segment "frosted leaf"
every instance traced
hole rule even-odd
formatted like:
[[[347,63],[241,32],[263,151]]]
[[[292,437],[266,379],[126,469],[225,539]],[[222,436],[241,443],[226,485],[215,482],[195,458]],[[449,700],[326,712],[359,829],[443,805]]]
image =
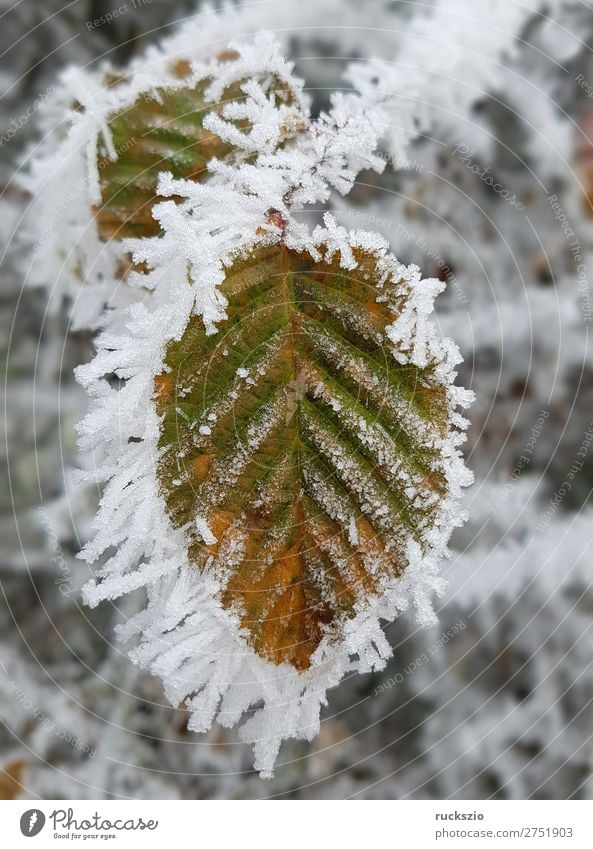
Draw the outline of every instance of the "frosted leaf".
[[[247,145],[241,141],[250,135],[237,130],[236,122],[248,122],[255,145],[267,133],[268,150],[307,125],[306,108],[301,82],[295,79],[271,35],[259,34],[252,43],[235,44],[214,56],[211,46],[193,47],[189,37],[176,39],[185,49],[168,52],[171,39],[123,73],[104,65],[100,72],[72,68],[64,73],[50,107],[63,131],[48,134],[20,183],[33,196],[23,235],[34,250],[31,283],[55,287],[53,302],[57,309],[63,292],[72,298],[74,327],[99,327],[106,318],[118,320],[118,307],[124,308],[138,296],[121,283],[124,278],[134,287],[152,290],[157,279],[148,279],[142,262],[134,264],[122,239],[160,234],[160,224],[152,213],[156,201],[159,173],[167,171],[174,177],[199,182],[209,178],[208,163],[214,156],[223,159],[246,151]],[[215,119],[220,136],[208,129],[206,118]],[[80,298],[80,285],[84,282],[91,291]],[[276,133],[269,131],[271,115],[275,116]],[[104,312],[106,302],[113,310],[106,316]]]
[[[270,34],[232,43],[218,55],[182,36],[134,61],[128,72],[72,73],[67,93],[77,104],[69,116],[69,131],[36,161],[30,186],[45,214],[53,202],[40,190],[45,178],[64,206],[67,222],[43,248],[44,257],[67,251],[71,294],[83,283],[78,326],[103,326],[94,360],[76,370],[91,399],[91,410],[79,426],[81,448],[102,459],[87,480],[105,485],[93,535],[82,554],[95,569],[83,595],[91,606],[144,587],[148,605],[121,628],[122,637],[135,640],[130,657],[161,677],[168,699],[189,709],[191,730],[238,723],[247,709],[262,703],[239,732],[254,743],[256,767],[269,776],[283,738],[315,736],[326,691],[350,672],[380,669],[391,652],[380,625],[413,602],[423,623],[431,620],[430,595],[443,589],[437,568],[452,529],[462,521],[461,489],[471,481],[459,451],[466,423],[458,410],[471,396],[453,385],[459,355],[452,341],[440,338],[431,322],[432,302],[442,285],[397,262],[377,233],[344,230],[328,212],[311,232],[297,212],[349,191],[361,169],[384,167],[375,149],[387,125],[382,90],[334,94],[329,111],[312,119],[302,88]]]
[[[197,287],[182,274],[159,305],[134,309],[126,336],[102,335],[97,360],[79,369],[79,377],[95,398],[94,410],[81,426],[82,443],[107,447],[102,475],[107,482],[97,522],[97,534],[83,552],[89,561],[108,556],[84,591],[90,605],[145,585],[148,605],[123,631],[137,639],[132,658],[161,677],[171,702],[184,702],[192,714],[189,728],[204,731],[216,717],[225,725],[235,724],[249,707],[263,700],[262,706],[241,729],[241,738],[254,742],[257,769],[269,776],[282,739],[315,735],[325,692],[349,671],[380,669],[391,652],[380,625],[413,602],[423,623],[433,622],[431,595],[444,589],[437,569],[451,531],[464,517],[458,506],[462,487],[472,481],[458,452],[463,421],[455,407],[469,399],[452,384],[457,353],[451,341],[439,340],[429,317],[436,286],[388,255],[384,242],[371,234],[345,232],[330,218],[309,237],[287,220],[284,235],[266,236],[232,260],[221,258],[222,280],[216,287],[227,316],[211,329],[196,312]],[[120,391],[110,390],[103,377],[115,372],[126,380]]]

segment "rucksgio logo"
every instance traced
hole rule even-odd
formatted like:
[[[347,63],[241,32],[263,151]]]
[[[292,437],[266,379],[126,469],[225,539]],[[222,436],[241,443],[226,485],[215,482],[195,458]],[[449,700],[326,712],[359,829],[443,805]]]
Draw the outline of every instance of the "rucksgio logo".
[[[29,837],[33,837],[40,833],[44,826],[46,818],[43,812],[38,809],[30,809],[22,814],[20,821],[20,828],[23,835]]]

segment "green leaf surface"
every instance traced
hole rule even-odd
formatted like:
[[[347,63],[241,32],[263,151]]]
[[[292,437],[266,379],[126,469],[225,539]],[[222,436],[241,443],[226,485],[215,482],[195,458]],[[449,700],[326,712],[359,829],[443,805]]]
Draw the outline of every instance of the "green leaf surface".
[[[113,115],[107,123],[116,155],[112,160],[103,144],[97,150],[102,202],[94,209],[99,235],[106,241],[160,235],[160,225],[152,216],[153,206],[164,199],[156,194],[159,174],[167,170],[174,177],[204,182],[208,177],[207,163],[213,158],[231,160],[237,153],[236,149],[203,127],[205,117],[211,113],[221,114],[226,104],[245,99],[241,81],[228,86],[219,101],[214,103],[207,99],[206,92],[212,81],[209,77],[197,83],[191,81],[190,63],[179,60],[173,70],[181,80],[188,76],[187,86],[152,89],[139,97],[128,107]],[[273,93],[278,103],[290,104],[293,100],[293,92],[279,82]],[[249,127],[247,121],[236,120],[236,127],[245,130]],[[233,61],[235,54],[218,56],[224,61]],[[124,81],[115,77],[111,82],[115,87]],[[287,137],[297,130],[292,126],[287,132]],[[122,275],[129,269],[121,268]]]
[[[159,233],[159,224],[152,216],[152,209],[157,199],[156,189],[159,172],[169,171],[177,178],[185,178],[201,181],[207,176],[207,163],[214,155],[223,158],[231,151],[218,137],[203,128],[204,117],[213,109],[213,105],[206,103],[205,94],[209,79],[196,86],[179,90],[156,90],[139,99],[130,107],[113,116],[108,124],[117,156],[113,161],[104,149],[100,149],[98,162],[101,190],[101,204],[96,211],[97,227],[102,238],[119,240],[129,237],[153,236]]]
[[[430,363],[425,369],[397,362],[384,330],[397,315],[387,304],[373,254],[356,250],[357,269],[346,272],[335,260],[316,263],[307,256],[279,246],[258,249],[246,260],[236,260],[221,288],[228,301],[228,319],[215,335],[206,335],[201,318],[192,317],[182,338],[168,346],[165,370],[155,379],[155,396],[162,423],[158,475],[171,523],[187,530],[190,559],[199,570],[208,570],[221,580],[221,604],[237,613],[251,646],[264,658],[305,670],[324,635],[339,638],[346,620],[406,567],[406,542],[412,537],[422,546],[423,534],[431,525],[447,488],[439,443],[448,428],[446,393]]]

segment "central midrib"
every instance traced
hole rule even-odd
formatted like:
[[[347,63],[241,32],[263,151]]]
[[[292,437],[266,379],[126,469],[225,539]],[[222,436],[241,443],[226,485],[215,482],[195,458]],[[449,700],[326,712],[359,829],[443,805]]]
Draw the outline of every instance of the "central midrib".
[[[296,357],[296,343],[297,335],[300,331],[301,318],[295,306],[294,292],[290,280],[291,274],[288,249],[281,245],[280,250],[282,271],[283,293],[287,307],[291,338],[290,347],[293,385],[295,389],[295,426],[296,456],[298,491],[296,499],[296,509],[299,573],[298,584],[304,588],[305,574],[302,551],[304,521],[305,521],[303,501],[301,459],[300,426],[300,406],[298,373]],[[303,591],[303,601],[305,596]]]

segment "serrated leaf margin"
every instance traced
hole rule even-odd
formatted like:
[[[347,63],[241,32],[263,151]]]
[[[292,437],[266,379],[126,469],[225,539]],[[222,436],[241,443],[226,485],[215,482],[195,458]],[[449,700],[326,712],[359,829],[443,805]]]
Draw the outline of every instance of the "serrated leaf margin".
[[[452,340],[440,340],[427,313],[426,296],[431,287],[422,286],[417,267],[400,265],[377,235],[359,231],[347,234],[326,215],[326,228],[317,228],[312,243],[297,246],[318,257],[315,244],[340,252],[345,267],[353,267],[353,247],[373,251],[385,274],[396,273],[402,281],[402,320],[393,324],[390,335],[401,361],[423,361],[428,344],[431,354],[438,357],[452,423],[446,472],[450,487],[442,506],[429,553],[423,556],[417,543],[408,543],[408,568],[346,625],[342,641],[334,646],[322,640],[308,669],[300,672],[288,665],[266,661],[248,646],[236,617],[218,602],[219,585],[213,576],[199,573],[188,561],[185,533],[171,526],[157,476],[159,421],[154,400],[154,377],[162,372],[167,342],[180,338],[193,310],[195,293],[186,280],[175,280],[166,300],[151,312],[144,305],[134,305],[126,337],[105,333],[99,338],[97,358],[76,371],[79,380],[95,398],[94,409],[80,425],[81,447],[89,450],[107,444],[105,460],[86,480],[107,482],[95,524],[96,534],[80,555],[92,565],[115,545],[118,551],[104,563],[82,592],[90,607],[145,586],[148,597],[147,607],[118,629],[121,639],[137,638],[130,657],[163,679],[166,695],[174,705],[184,702],[191,715],[188,728],[205,732],[216,717],[224,727],[237,724],[246,709],[262,700],[264,705],[240,728],[241,739],[254,743],[256,769],[269,778],[282,740],[289,738],[313,739],[319,729],[319,711],[326,702],[326,691],[350,672],[367,672],[383,668],[391,650],[380,624],[414,604],[421,625],[435,622],[430,596],[445,589],[439,570],[452,529],[465,519],[459,505],[463,487],[472,482],[458,449],[466,422],[456,410],[470,403],[472,394],[454,385],[455,367],[461,358]],[[119,391],[108,386],[104,378],[113,372],[127,381]],[[422,321],[422,334],[413,331]]]

